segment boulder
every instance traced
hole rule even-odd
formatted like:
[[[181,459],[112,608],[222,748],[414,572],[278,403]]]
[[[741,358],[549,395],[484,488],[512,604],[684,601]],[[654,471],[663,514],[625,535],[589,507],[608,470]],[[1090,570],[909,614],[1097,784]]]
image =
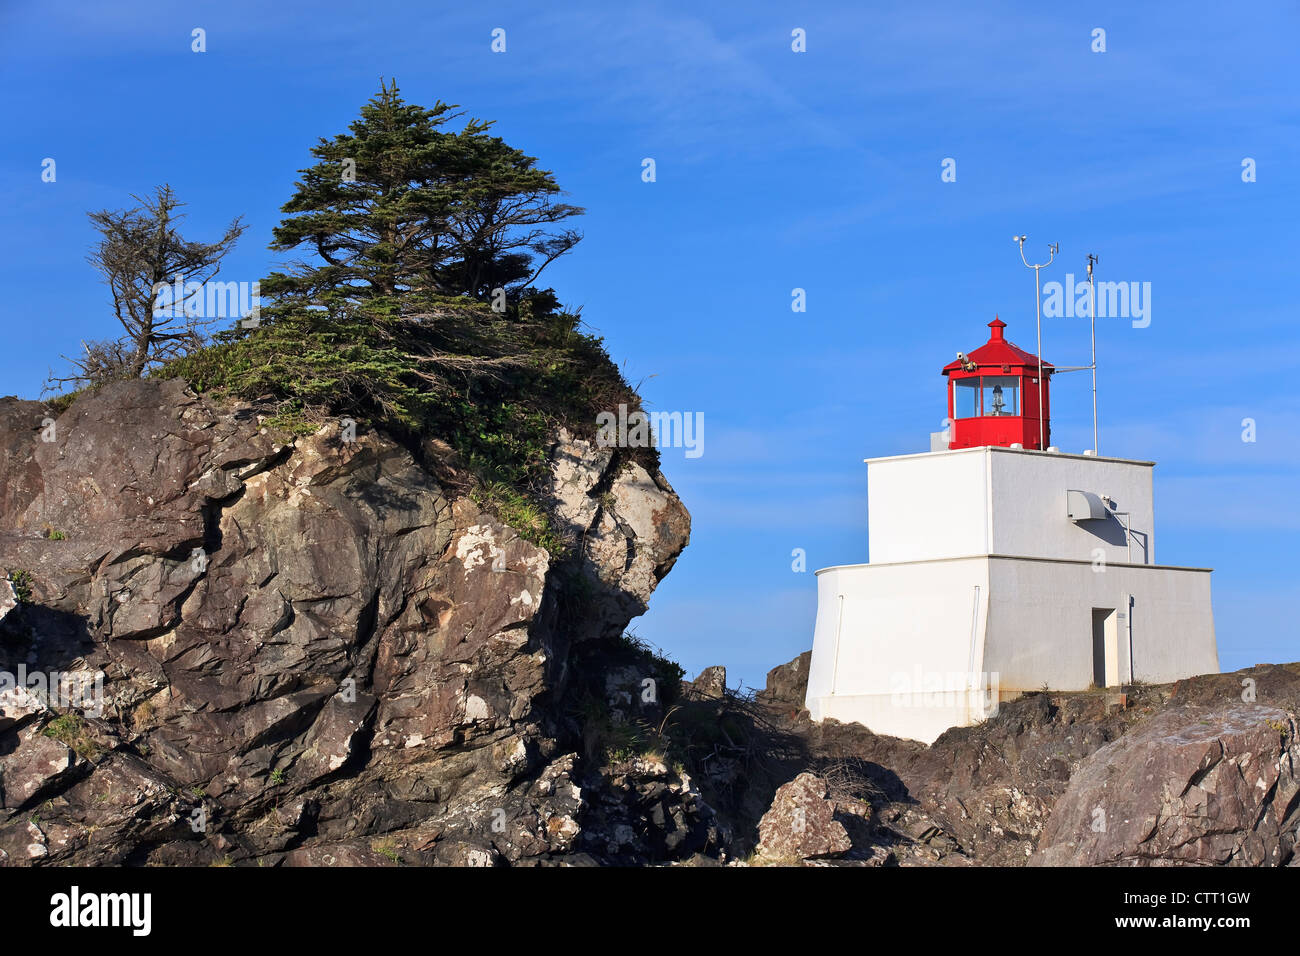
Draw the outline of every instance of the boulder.
[[[1095,752],[1072,775],[1068,788],[1056,802],[1038,848],[1030,862],[1036,865],[1131,865],[1172,864],[1276,866],[1291,858],[1300,824],[1300,754],[1296,713],[1245,702],[1219,709],[1191,705],[1164,712]]]
[[[829,798],[829,787],[824,779],[811,772],[804,772],[778,789],[769,809],[759,823],[758,861],[780,863],[796,863],[800,861],[841,856],[853,847],[845,828],[835,817],[835,805]]]
[[[17,747],[4,757],[3,776],[0,780],[0,808],[9,811],[19,811],[36,803],[73,775],[77,764],[77,756],[67,745],[42,733],[39,728],[33,726],[20,734]]]

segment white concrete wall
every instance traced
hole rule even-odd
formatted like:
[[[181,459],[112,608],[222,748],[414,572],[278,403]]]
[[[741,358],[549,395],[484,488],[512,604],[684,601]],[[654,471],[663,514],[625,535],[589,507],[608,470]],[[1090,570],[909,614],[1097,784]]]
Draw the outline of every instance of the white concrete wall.
[[[999,674],[999,686],[1005,691],[1033,691],[1046,686],[1056,690],[1085,690],[1093,683],[1092,608],[1117,608],[1121,614],[1118,665],[1122,684],[1133,678],[1153,684],[1219,671],[1208,571],[1154,566],[1105,566],[1104,572],[1084,563],[994,558],[990,560],[990,607],[985,669]],[[1130,668],[1127,599],[1132,594],[1132,659]]]
[[[991,469],[992,553],[1083,560],[1091,560],[1094,549],[1101,549],[1107,562],[1155,564],[1152,465],[1144,462],[988,448]],[[1120,519],[1077,521],[1067,519],[1066,490],[1077,489],[1112,496],[1119,511],[1129,511],[1131,558]]]
[[[868,530],[869,560],[873,564],[970,556],[989,552],[987,461],[983,449],[967,449],[872,460],[868,462]]]
[[[868,465],[869,558],[872,564],[939,559],[991,553],[1084,560],[1092,560],[1098,548],[1107,562],[1155,563],[1151,463],[986,447],[869,460]],[[1077,489],[1114,497],[1120,511],[1130,511],[1128,540],[1120,520],[1073,522],[1066,515],[1066,490]]]
[[[1120,620],[1119,676],[1155,683],[1219,671],[1207,571],[1107,564],[1101,572],[1090,562],[975,557],[957,560],[829,568],[817,573],[819,605],[806,703],[813,718],[862,723],[876,732],[931,742],[947,727],[970,724],[983,717],[990,696],[1005,700],[1038,689],[1085,690],[1093,681],[1092,608],[1125,608],[1132,594],[1132,661],[1127,621]],[[941,693],[962,686],[977,688],[975,694]]]
[[[976,558],[915,564],[846,566],[818,571],[819,607],[806,702],[813,718],[863,723],[877,733],[931,740],[946,728],[980,719],[983,687],[970,694],[971,674],[981,672],[988,589],[988,559]]]

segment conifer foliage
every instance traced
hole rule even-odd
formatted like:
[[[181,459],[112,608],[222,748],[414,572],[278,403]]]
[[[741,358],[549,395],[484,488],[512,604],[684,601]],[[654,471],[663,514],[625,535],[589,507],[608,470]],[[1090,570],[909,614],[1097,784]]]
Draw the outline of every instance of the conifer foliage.
[[[561,191],[550,172],[536,167],[536,160],[488,133],[492,123],[471,118],[459,132],[447,131],[447,125],[462,115],[440,100],[430,109],[404,102],[395,83],[382,85],[346,133],[322,140],[311,150],[318,163],[304,170],[293,196],[283,208],[288,217],[274,230],[273,250],[309,250],[320,262],[300,262],[292,275],[276,273],[263,285],[266,293],[317,299],[323,295],[344,295],[361,299],[415,292],[514,303],[552,261],[572,249],[582,236],[563,224],[584,210],[557,200]]]

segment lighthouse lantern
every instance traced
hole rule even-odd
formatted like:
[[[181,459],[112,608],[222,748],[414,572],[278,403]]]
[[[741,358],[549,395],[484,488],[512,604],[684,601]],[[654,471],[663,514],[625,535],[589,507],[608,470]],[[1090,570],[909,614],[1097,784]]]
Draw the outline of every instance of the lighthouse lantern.
[[[1027,449],[1041,449],[1050,444],[1049,380],[1055,370],[1049,362],[1042,361],[1042,428],[1039,419],[1039,359],[1006,340],[1003,333],[1006,324],[996,317],[989,325],[991,333],[987,343],[944,367],[942,372],[948,379],[948,414],[951,424],[948,448],[955,449],[992,445],[1007,447],[1018,444]]]

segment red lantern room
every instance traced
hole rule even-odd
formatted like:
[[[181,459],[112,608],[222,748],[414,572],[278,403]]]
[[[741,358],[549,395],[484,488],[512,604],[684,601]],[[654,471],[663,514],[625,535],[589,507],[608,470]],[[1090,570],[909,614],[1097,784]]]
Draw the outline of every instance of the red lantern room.
[[[989,324],[991,335],[987,343],[944,367],[941,373],[948,377],[948,416],[951,422],[949,449],[994,445],[1007,447],[1017,443],[1027,449],[1041,450],[1050,445],[1050,390],[1048,382],[1055,369],[1049,362],[1042,361],[1042,425],[1040,430],[1039,363],[1036,356],[1023,350],[1004,338],[1005,323],[996,317]]]

